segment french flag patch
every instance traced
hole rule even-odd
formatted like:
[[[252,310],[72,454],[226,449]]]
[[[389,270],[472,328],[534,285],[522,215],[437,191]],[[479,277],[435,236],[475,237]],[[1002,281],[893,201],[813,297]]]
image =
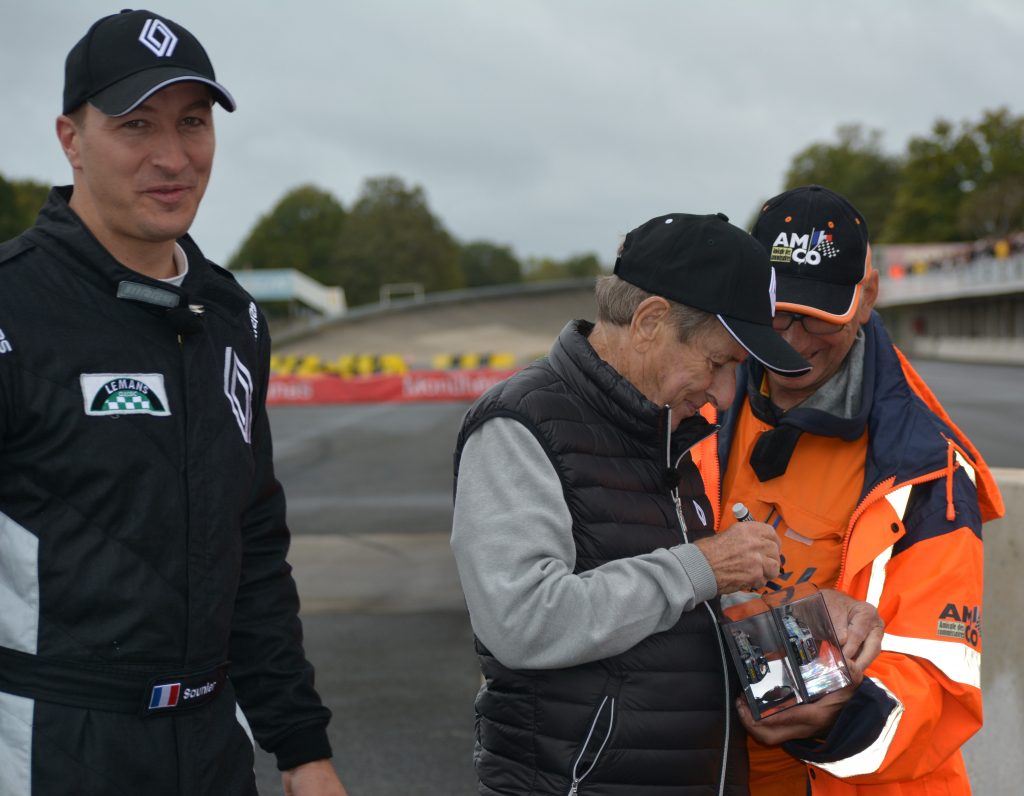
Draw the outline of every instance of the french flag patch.
[[[172,707],[177,705],[181,686],[180,683],[157,685],[153,687],[151,698],[149,705],[149,710]]]

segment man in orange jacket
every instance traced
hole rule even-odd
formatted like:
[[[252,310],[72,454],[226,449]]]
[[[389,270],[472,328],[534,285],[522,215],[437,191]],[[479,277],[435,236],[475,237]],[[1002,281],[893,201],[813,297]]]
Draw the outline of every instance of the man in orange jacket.
[[[776,526],[784,560],[781,574],[764,589],[766,593],[810,580],[821,588],[834,588],[876,605],[886,625],[881,651],[860,685],[755,722],[744,704],[738,710],[749,735],[752,796],[807,794],[970,794],[970,786],[959,748],[982,724],[980,677],[983,556],[981,524],[1004,513],[1001,498],[987,465],[893,343],[873,308],[879,289],[878,273],[872,269],[866,221],[845,198],[817,185],[785,192],[766,203],[751,232],[770,253],[778,278],[775,328],[812,366],[811,372],[787,379],[748,361],[738,371],[736,400],[722,417],[720,433],[703,443],[697,457],[720,525],[729,525],[733,504],[743,502],[756,519]]]

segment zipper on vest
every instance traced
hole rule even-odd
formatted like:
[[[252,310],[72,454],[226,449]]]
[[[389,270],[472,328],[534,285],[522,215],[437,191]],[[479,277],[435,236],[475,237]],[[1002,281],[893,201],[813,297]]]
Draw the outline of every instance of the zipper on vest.
[[[579,754],[574,762],[571,774],[572,780],[568,796],[577,796],[581,782],[593,771],[597,764],[614,728],[615,710],[615,697],[605,696],[602,700],[591,724]],[[591,762],[583,773],[579,772],[579,766],[589,747],[600,719],[605,710],[605,705],[608,705],[608,726],[604,736]]]
[[[671,444],[672,426],[672,411],[670,405],[664,405],[663,410],[665,441],[665,465],[668,470],[674,470],[678,473],[680,464],[687,453],[694,447],[700,444],[717,432],[719,426],[714,426],[705,436],[693,442],[693,444],[679,455],[673,463],[672,458]],[[683,542],[689,544],[688,531],[682,510],[682,504],[678,484],[670,490],[670,495],[673,502],[682,536]],[[714,508],[712,504],[712,530],[714,527]],[[703,521],[703,511],[698,507],[696,508]]]
[[[721,634],[718,630],[718,623],[713,610],[709,604],[705,602],[705,606],[711,615],[715,630],[715,636],[719,645],[723,676],[723,689],[725,696],[724,708],[725,712],[725,729],[723,745],[720,781],[718,792],[719,796],[723,796],[725,792],[726,776],[728,760],[729,746],[731,735],[731,700],[728,671],[729,664]]]
[[[723,690],[725,697],[724,709],[725,721],[720,779],[718,790],[719,796],[724,796],[725,788],[729,746],[731,734],[731,702],[728,673],[729,661],[718,627],[718,621],[714,611],[709,603],[705,601],[704,606],[711,617],[719,649],[723,675]],[[686,524],[683,514],[678,485],[670,491],[684,542],[689,543]],[[671,456],[671,407],[665,404],[665,431],[666,467],[673,467]],[[684,451],[675,462],[676,470],[685,455]],[[575,781],[574,787],[570,792],[570,796],[576,796]],[[704,440],[699,440],[695,445]],[[712,431],[708,436],[716,432]]]
[[[678,488],[672,490],[671,494],[684,543],[689,543],[687,532],[687,528],[685,520],[683,516],[681,500],[678,492]]]
[[[665,466],[668,470],[673,468],[672,454],[671,450],[672,416],[671,406],[665,404],[663,408],[665,460]],[[670,492],[682,537],[684,543],[689,544],[686,522],[683,515],[678,483]],[[682,457],[681,455],[675,463],[677,468]]]
[[[725,732],[723,742],[723,748],[720,781],[718,792],[719,796],[724,795],[728,757],[728,749],[731,732],[731,717],[730,692],[728,674],[729,660],[720,634],[717,630],[718,620],[713,609],[709,603],[705,601],[704,606],[711,617],[719,649],[723,675],[723,691],[725,695],[724,711],[725,715]],[[672,490],[672,496],[684,541],[688,543],[686,524],[682,513],[681,502],[677,488]]]

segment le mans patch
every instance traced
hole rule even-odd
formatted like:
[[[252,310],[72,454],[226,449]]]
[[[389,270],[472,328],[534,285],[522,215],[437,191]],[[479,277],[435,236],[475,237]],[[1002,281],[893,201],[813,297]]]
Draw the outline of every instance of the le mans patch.
[[[137,414],[164,416],[170,415],[163,374],[151,373],[147,374],[81,374],[80,378],[86,415],[95,416],[107,416]]]

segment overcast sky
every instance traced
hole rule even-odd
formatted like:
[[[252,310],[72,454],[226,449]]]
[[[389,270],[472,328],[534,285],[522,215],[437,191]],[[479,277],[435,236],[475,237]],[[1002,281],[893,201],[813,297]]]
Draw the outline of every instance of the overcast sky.
[[[425,189],[432,209],[460,241],[483,239],[512,246],[519,256],[566,256],[591,250],[610,263],[621,235],[654,215],[669,212],[724,212],[743,227],[761,201],[779,191],[792,155],[815,141],[835,141],[839,124],[856,123],[883,131],[886,150],[900,153],[911,136],[928,134],[936,118],[977,121],[983,110],[1006,106],[1015,114],[1024,113],[1024,3],[1019,0],[898,0],[741,2],[681,0],[393,0],[167,0],[149,5],[196,33],[240,108],[233,115],[217,111],[218,151],[213,178],[192,233],[211,259],[223,262],[235,251],[258,218],[298,184],[314,183],[350,206],[366,177],[392,173]],[[64,56],[94,20],[123,6],[94,0],[0,0],[0,59],[5,113],[0,129],[0,174],[55,183],[71,181],[52,128],[61,103]]]

